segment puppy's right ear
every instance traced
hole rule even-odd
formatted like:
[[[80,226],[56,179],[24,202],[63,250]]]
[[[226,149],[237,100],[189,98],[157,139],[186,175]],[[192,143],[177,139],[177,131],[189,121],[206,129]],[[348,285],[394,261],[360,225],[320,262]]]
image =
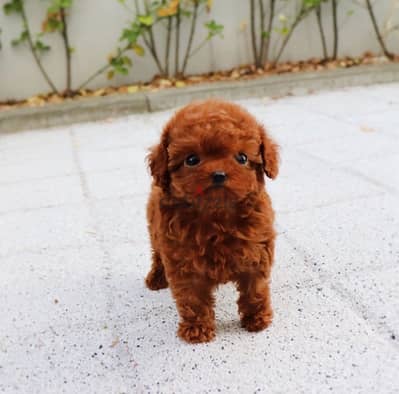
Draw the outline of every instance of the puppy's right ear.
[[[266,132],[264,127],[261,125],[259,125],[260,136],[261,140],[260,151],[262,158],[263,164],[263,168],[265,173],[269,178],[274,179],[277,177],[279,169],[279,154],[278,152],[279,148],[277,144],[270,138]]]
[[[161,141],[159,144],[151,148],[149,155],[147,157],[148,164],[156,185],[160,187],[165,191],[169,190],[170,176],[168,169],[168,154],[169,134],[166,128],[162,133]]]

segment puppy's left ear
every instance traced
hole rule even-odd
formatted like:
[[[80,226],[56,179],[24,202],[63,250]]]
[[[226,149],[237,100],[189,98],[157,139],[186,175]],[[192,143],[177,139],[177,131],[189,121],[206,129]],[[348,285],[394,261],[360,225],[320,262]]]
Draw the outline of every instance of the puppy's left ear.
[[[156,185],[160,187],[165,191],[168,191],[169,187],[170,179],[170,175],[168,169],[168,155],[169,133],[167,128],[165,128],[162,134],[160,143],[157,145],[151,148],[150,152],[147,157],[148,164],[153,178]]]
[[[259,130],[261,141],[260,149],[260,153],[262,158],[264,172],[269,178],[274,179],[277,177],[279,169],[279,147],[267,134],[264,127],[261,125],[259,125]]]

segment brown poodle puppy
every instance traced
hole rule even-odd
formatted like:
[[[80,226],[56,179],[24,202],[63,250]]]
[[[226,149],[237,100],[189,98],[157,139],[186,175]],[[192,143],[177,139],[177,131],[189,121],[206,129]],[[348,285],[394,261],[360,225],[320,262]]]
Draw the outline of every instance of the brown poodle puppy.
[[[236,284],[239,292],[238,305],[242,326],[249,331],[261,331],[271,323],[273,314],[270,300],[269,279],[274,256],[275,231],[273,227],[274,215],[270,199],[265,190],[264,172],[269,178],[276,178],[278,171],[278,147],[269,137],[262,126],[245,110],[237,105],[215,99],[193,103],[178,111],[166,125],[162,134],[160,144],[152,148],[148,158],[150,170],[154,180],[148,204],[147,213],[152,249],[152,266],[145,283],[152,291],[170,286],[181,319],[177,335],[191,343],[211,341],[215,336],[214,291],[217,285],[231,281]]]

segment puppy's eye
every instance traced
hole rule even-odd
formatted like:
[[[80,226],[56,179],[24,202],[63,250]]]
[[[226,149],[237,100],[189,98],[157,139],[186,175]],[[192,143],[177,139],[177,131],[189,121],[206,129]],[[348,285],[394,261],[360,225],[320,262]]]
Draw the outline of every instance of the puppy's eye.
[[[237,162],[243,165],[247,163],[248,160],[246,154],[242,153],[239,153],[236,157]]]
[[[200,163],[200,159],[197,155],[191,154],[193,155],[189,155],[185,160],[185,165],[191,167],[198,165]]]

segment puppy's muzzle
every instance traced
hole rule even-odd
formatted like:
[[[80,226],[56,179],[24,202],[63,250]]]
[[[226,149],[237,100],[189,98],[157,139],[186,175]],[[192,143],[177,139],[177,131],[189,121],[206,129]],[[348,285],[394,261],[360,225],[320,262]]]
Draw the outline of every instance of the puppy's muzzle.
[[[227,175],[222,171],[217,171],[213,173],[212,174],[212,181],[214,185],[222,185],[225,181],[227,179]]]

